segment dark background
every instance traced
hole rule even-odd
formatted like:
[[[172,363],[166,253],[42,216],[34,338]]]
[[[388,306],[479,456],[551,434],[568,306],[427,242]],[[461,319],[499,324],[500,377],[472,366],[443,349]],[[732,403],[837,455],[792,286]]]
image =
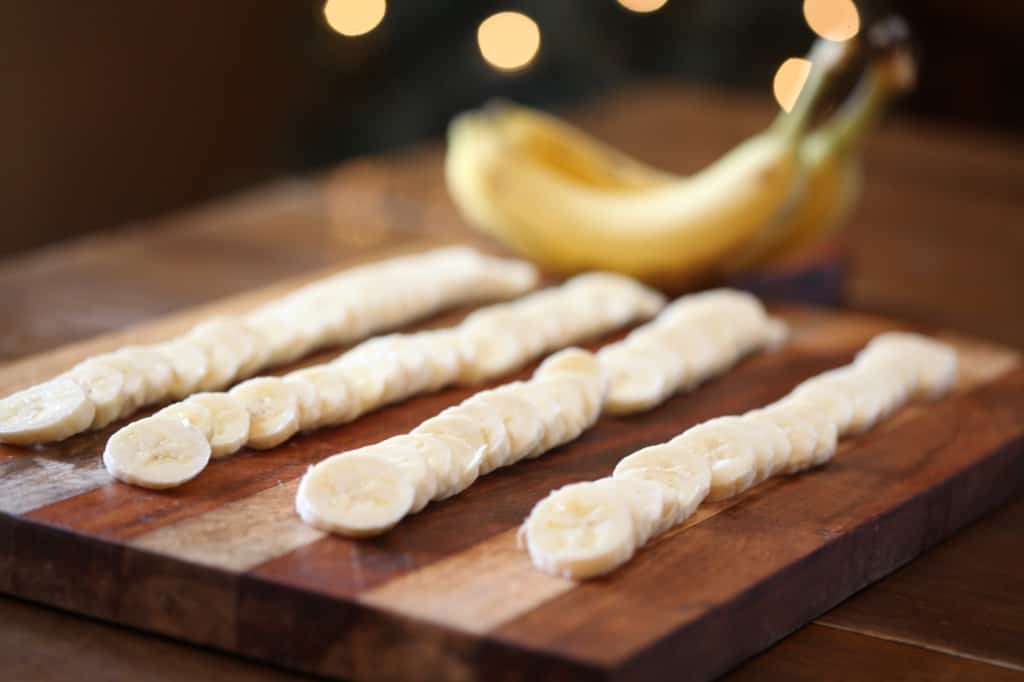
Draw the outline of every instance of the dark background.
[[[310,171],[355,155],[391,149],[441,135],[452,114],[498,94],[554,110],[571,108],[634,80],[665,79],[750,91],[751,96],[769,98],[772,74],[784,58],[803,54],[814,38],[801,15],[801,0],[672,0],[655,14],[635,15],[611,0],[525,0],[521,2],[390,0],[384,23],[368,35],[349,39],[333,33],[322,20],[322,2],[299,0],[88,0],[6,0],[0,4],[0,216],[0,254],[31,248],[53,240],[140,219],[241,188],[280,174]],[[923,67],[917,91],[900,104],[898,113],[951,125],[1019,135],[1024,124],[1024,103],[1019,86],[1024,60],[1021,43],[1024,3],[1013,0],[860,0],[862,15],[878,15],[891,8],[906,16],[914,31]],[[540,24],[543,45],[537,61],[522,74],[500,74],[485,66],[476,47],[476,27],[488,14],[505,9],[523,10]]]

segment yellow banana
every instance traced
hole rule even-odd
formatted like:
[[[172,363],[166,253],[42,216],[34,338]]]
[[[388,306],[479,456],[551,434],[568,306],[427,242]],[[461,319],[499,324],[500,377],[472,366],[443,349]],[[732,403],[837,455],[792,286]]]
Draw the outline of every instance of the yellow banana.
[[[657,182],[632,191],[612,190],[603,184],[541,161],[495,131],[496,124],[484,114],[462,114],[451,125],[445,175],[451,195],[468,220],[486,232],[520,250],[548,268],[564,272],[598,268],[618,271],[655,283],[679,284],[705,275],[771,223],[787,205],[804,178],[798,148],[812,112],[828,81],[853,50],[851,44],[820,41],[811,52],[811,76],[793,111],[780,117],[767,131],[751,138],[693,177]]]

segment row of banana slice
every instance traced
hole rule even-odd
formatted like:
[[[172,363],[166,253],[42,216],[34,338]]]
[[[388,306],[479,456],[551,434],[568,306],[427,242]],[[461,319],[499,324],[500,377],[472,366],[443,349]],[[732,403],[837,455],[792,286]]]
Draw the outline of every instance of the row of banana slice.
[[[304,368],[279,377],[252,378],[223,393],[201,392],[121,429],[107,443],[103,460],[110,474],[125,482],[151,488],[175,487],[192,479],[206,467],[210,458],[226,457],[246,446],[264,450],[281,444],[299,432],[343,424],[385,405],[458,382],[473,383],[491,379],[553,350],[655,315],[664,304],[663,296],[628,278],[606,273],[589,273],[507,304],[498,304],[473,312],[457,327],[406,334],[393,334],[372,339],[326,363]]]
[[[479,476],[527,458],[533,458],[574,439],[593,424],[600,415],[607,384],[600,364],[592,353],[572,347],[552,355],[543,362],[529,381],[511,383],[481,392],[427,420],[407,434],[327,458],[309,469],[301,481],[296,498],[296,508],[303,521],[320,529],[350,537],[376,535],[394,527],[405,515],[422,510],[431,500],[443,500],[469,487]]]
[[[551,493],[534,507],[524,524],[520,536],[536,568],[552,574],[581,580],[604,574],[626,563],[643,543],[686,520],[704,500],[719,500],[737,495],[771,476],[801,472],[831,460],[841,437],[865,432],[910,399],[936,399],[946,394],[956,383],[958,372],[957,352],[945,344],[914,334],[892,332],[875,337],[850,365],[825,372],[804,382],[780,401],[740,416],[724,416],[699,424],[666,443],[644,448],[622,459],[609,478],[567,485]]]
[[[665,307],[655,320],[634,330],[623,340],[604,347],[597,353],[609,376],[610,388],[605,410],[611,414],[630,414],[651,409],[678,392],[692,390],[705,380],[726,371],[748,353],[778,346],[785,342],[788,332],[785,323],[768,316],[761,302],[750,294],[730,289],[717,289],[682,297]]]
[[[299,488],[295,507],[305,521],[323,530],[355,537],[385,532],[406,515],[420,510],[432,499],[443,499],[463,490],[480,475],[530,457],[535,457],[578,436],[607,409],[616,390],[623,394],[633,391],[628,362],[642,367],[658,379],[658,394],[642,403],[630,402],[630,411],[653,408],[683,385],[684,363],[691,362],[687,386],[731,367],[741,355],[765,345],[768,339],[778,340],[780,323],[767,317],[760,302],[749,294],[725,289],[683,297],[669,306],[653,322],[638,329],[623,342],[612,344],[594,355],[572,347],[544,360],[529,383],[515,382],[476,395],[420,425],[410,433],[357,450],[337,454],[310,469]],[[706,323],[710,331],[701,354],[691,359],[686,326]],[[608,282],[611,275],[581,275]],[[535,332],[542,327],[529,325],[525,329]],[[572,305],[564,313],[572,318]],[[453,474],[450,462],[458,463]],[[509,329],[524,329],[514,323]]]
[[[476,301],[514,298],[534,287],[539,277],[534,267],[524,262],[491,257],[465,247],[452,247],[360,266],[313,283],[241,316],[224,316],[202,322],[188,332],[168,342],[127,347],[88,359],[54,379],[0,399],[0,442],[22,445],[58,441],[86,430],[102,428],[146,405],[182,399],[194,393],[219,390],[266,367],[289,363],[318,348],[358,340],[380,330],[421,318],[442,309]]]

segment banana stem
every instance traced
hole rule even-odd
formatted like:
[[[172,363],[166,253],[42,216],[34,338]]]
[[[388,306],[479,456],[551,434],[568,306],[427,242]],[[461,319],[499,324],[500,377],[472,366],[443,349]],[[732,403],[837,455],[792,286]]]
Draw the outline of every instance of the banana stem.
[[[855,41],[846,41],[839,43],[820,39],[815,42],[807,57],[812,65],[808,77],[792,110],[779,115],[772,126],[773,133],[792,143],[796,143],[809,125],[817,106],[836,76],[846,65],[855,52],[857,46]]]
[[[898,61],[908,58],[905,54],[887,56],[881,63],[872,62],[858,84],[854,92],[842,106],[837,114],[821,128],[820,133],[824,141],[826,155],[844,154],[857,145],[865,134],[880,117],[894,94],[908,86],[896,71],[904,67]]]

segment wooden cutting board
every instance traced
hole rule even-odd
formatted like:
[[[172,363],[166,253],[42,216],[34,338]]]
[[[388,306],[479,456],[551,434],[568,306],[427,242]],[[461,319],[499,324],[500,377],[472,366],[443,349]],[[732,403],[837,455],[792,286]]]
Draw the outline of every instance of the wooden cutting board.
[[[845,442],[829,466],[800,476],[772,480],[733,500],[703,506],[692,521],[646,546],[628,566],[606,578],[579,585],[537,572],[515,542],[516,528],[535,502],[558,485],[608,474],[619,459],[642,446],[666,440],[698,421],[763,405],[785,394],[802,379],[845,362],[876,332],[910,326],[875,317],[804,307],[776,308],[793,326],[794,340],[783,350],[749,359],[728,374],[643,416],[603,419],[582,438],[543,457],[494,472],[454,499],[430,506],[381,538],[358,542],[329,537],[301,523],[292,510],[297,480],[309,464],[338,451],[364,445],[407,430],[473,391],[455,388],[384,409],[343,427],[303,436],[269,452],[247,452],[212,464],[198,479],[176,490],[155,493],[110,481],[99,456],[114,427],[46,448],[0,448],[0,590],[31,600],[310,672],[357,679],[492,680],[517,679],[701,679],[719,674],[798,628],[864,586],[882,577],[1024,487],[1024,370],[1016,353],[971,339],[939,333],[962,351],[963,379],[955,395],[934,404],[909,406],[868,435]],[[0,367],[0,395],[63,370],[85,356],[122,345],[166,338],[213,311],[239,311],[290,288],[293,283]],[[457,312],[432,319],[427,326],[450,325],[462,316]]]

